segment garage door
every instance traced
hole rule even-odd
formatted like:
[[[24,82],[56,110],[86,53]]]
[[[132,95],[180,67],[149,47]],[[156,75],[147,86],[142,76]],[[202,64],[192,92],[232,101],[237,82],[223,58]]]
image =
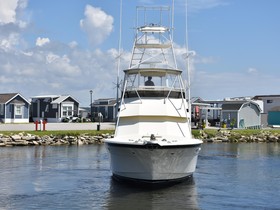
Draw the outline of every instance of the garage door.
[[[272,111],[268,112],[268,125],[280,125],[280,112],[278,111]]]

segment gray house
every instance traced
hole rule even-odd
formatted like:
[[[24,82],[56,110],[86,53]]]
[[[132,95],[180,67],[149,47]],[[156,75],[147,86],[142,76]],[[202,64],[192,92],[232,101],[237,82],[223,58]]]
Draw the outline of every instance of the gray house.
[[[239,128],[260,128],[261,126],[261,110],[258,104],[252,101],[227,101],[222,104],[221,119],[221,121],[226,123],[229,128],[230,123],[234,122],[234,126],[232,127]]]
[[[40,120],[46,120],[49,122],[60,122],[65,118],[72,119],[70,118],[77,117],[79,113],[79,102],[75,99],[69,95],[45,95],[43,96],[35,96],[31,98],[31,115],[33,119],[33,121]]]
[[[7,123],[24,123],[29,122],[29,109],[30,105],[29,101],[24,98],[23,96],[18,93],[3,93],[5,94],[0,94],[0,122]]]
[[[92,109],[92,114],[94,118],[95,122],[99,120],[98,116],[98,112],[102,114],[103,121],[106,121],[111,122],[115,121],[116,113],[116,108],[117,102],[116,104],[116,99],[112,98],[107,98],[103,99],[99,99],[94,101],[92,105],[91,103]]]

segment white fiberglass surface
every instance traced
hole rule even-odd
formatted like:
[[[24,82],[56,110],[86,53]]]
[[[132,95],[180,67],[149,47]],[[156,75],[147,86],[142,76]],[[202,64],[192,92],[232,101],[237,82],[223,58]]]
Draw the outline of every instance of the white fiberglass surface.
[[[157,136],[175,136],[182,137],[191,138],[191,136],[188,124],[184,122],[178,122],[171,121],[167,118],[158,118],[157,120],[149,118],[150,117],[136,117],[134,118],[125,118],[121,119],[117,128],[117,135],[124,135],[145,136],[149,136],[153,134]]]
[[[120,111],[120,117],[125,117],[144,116],[148,116],[153,117],[156,121],[156,117],[160,116],[171,117],[183,118],[187,118],[187,112],[188,106],[184,100],[179,98],[180,99],[158,98],[136,98],[132,99],[125,99],[125,100],[121,107]],[[185,121],[186,123],[186,119],[178,119],[178,121]],[[164,119],[167,120],[176,121],[176,119]]]

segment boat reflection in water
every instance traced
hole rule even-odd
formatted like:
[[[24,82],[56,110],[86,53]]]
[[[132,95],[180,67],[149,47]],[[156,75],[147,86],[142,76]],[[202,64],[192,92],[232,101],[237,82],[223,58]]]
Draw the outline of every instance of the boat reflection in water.
[[[197,199],[197,192],[193,177],[191,177],[184,182],[177,184],[167,186],[167,185],[156,186],[154,185],[139,185],[135,188],[136,183],[121,183],[113,179],[111,181],[111,186],[108,200],[106,204],[106,209],[159,209],[163,210],[168,209],[199,209]]]
[[[146,25],[149,11],[154,15],[158,12],[160,18],[170,17],[171,9],[168,7],[137,7],[137,18],[143,17],[143,24],[139,19],[137,23],[142,24],[136,28],[136,35],[132,53],[131,61],[128,69],[124,70],[124,79],[121,102],[119,109],[117,124],[114,138],[105,140],[110,156],[113,176],[119,179],[126,179],[156,183],[160,182],[181,181],[192,176],[195,170],[197,162],[197,158],[202,141],[192,137],[191,130],[191,118],[189,96],[182,78],[182,70],[178,69],[173,47],[173,43],[171,33],[173,26],[165,26],[162,19],[155,21],[156,22]],[[167,16],[163,13],[168,13]]]

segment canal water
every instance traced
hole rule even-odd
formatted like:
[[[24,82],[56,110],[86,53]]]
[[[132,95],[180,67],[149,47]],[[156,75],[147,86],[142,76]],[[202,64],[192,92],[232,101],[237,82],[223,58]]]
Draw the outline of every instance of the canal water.
[[[153,187],[130,185],[113,180],[111,176],[109,158],[104,145],[65,146],[15,147],[0,147],[0,210],[43,209],[133,209],[156,209],[160,210],[171,209],[280,209],[280,144],[260,143],[219,144],[204,143],[198,161],[197,169],[193,177],[185,182],[171,186]]]

